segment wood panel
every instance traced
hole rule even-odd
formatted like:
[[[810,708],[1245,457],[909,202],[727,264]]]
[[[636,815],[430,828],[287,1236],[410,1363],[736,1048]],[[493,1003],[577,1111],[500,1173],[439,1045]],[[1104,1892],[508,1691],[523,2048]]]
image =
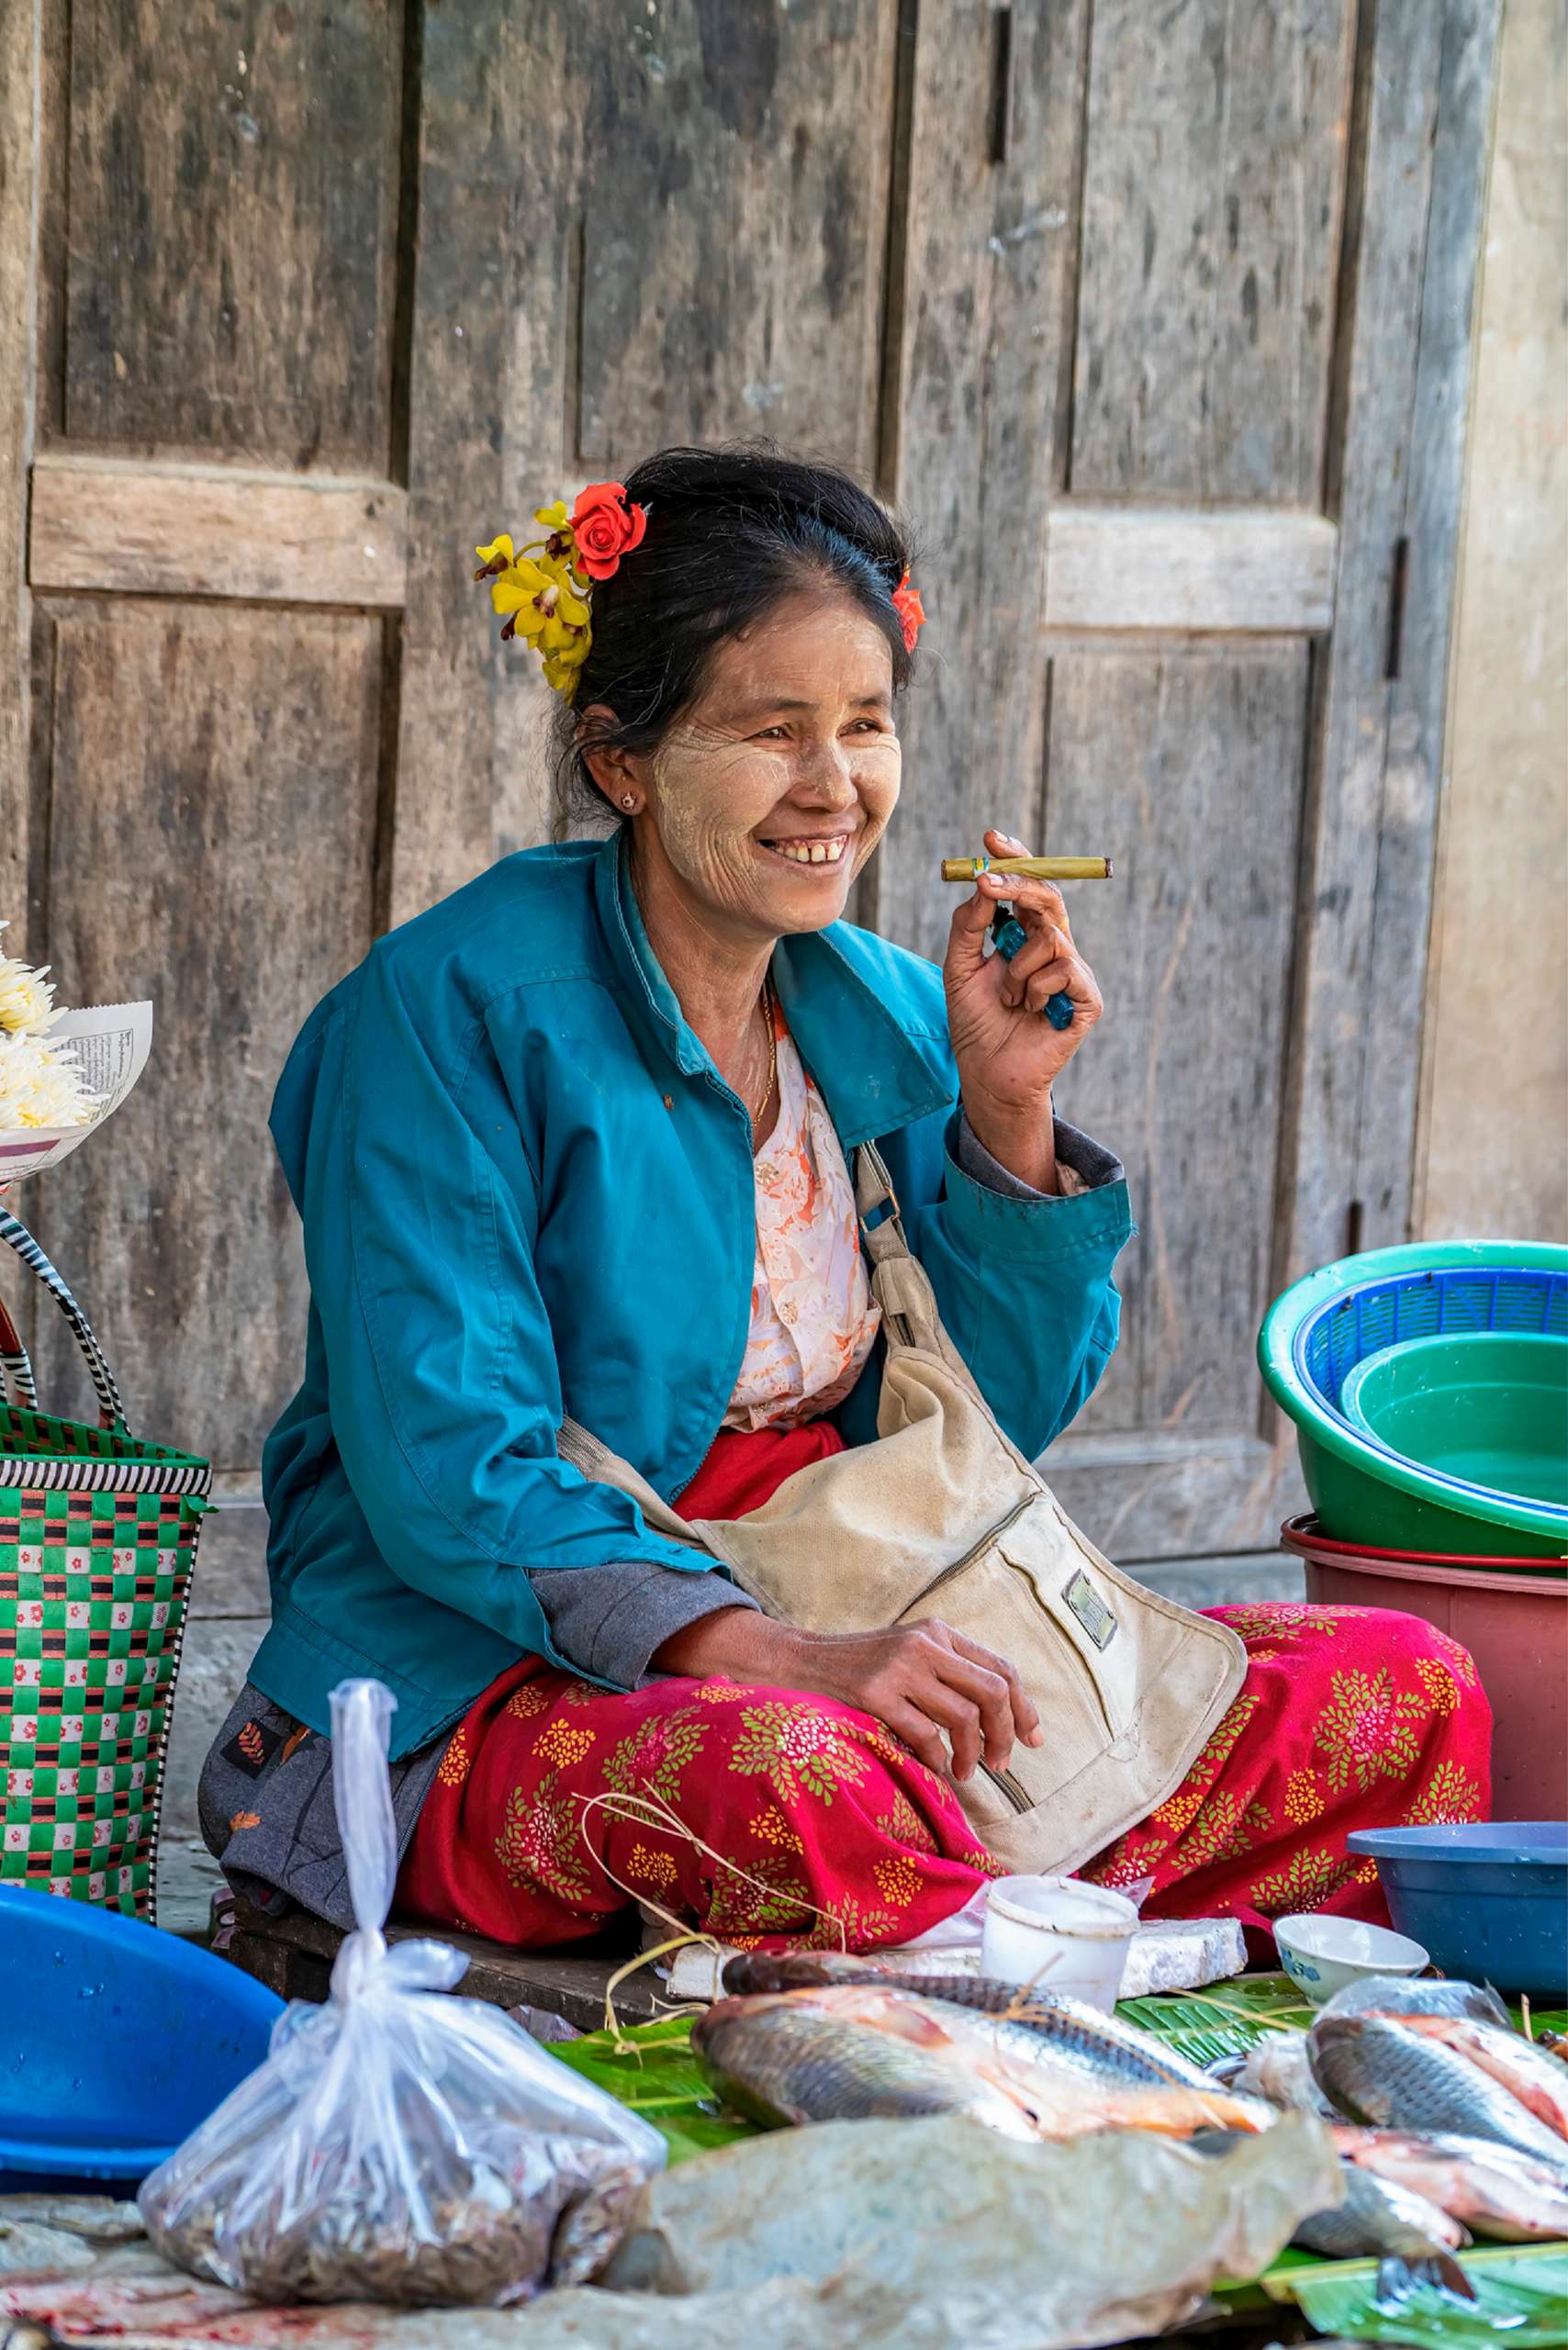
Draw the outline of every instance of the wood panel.
[[[157,1022],[153,1057],[140,1089],[102,1140],[73,1156],[29,1203],[42,1237],[89,1304],[139,1428],[209,1453],[218,1470],[254,1466],[263,1437],[297,1379],[307,1298],[297,1225],[264,1126],[278,1072],[304,1013],[368,947],[384,629],[375,618],[99,599],[55,610],[47,887],[50,955],[79,1003],[151,995]],[[84,1379],[50,1315],[40,1328],[41,1370],[50,1397],[80,1397]]]
[[[1256,1432],[1260,1402],[1252,1344],[1268,1296],[1306,695],[1307,648],[1296,642],[1265,648],[1060,655],[1052,663],[1048,829],[1051,838],[1092,841],[1115,857],[1115,880],[1073,893],[1074,931],[1101,978],[1107,1013],[1058,1088],[1062,1112],[1124,1156],[1143,1234],[1124,1262],[1124,1337],[1105,1382],[1079,1423],[1085,1431],[1133,1430],[1186,1438]]]
[[[895,9],[873,0],[684,0],[639,19],[624,10],[603,10],[585,129],[588,154],[613,154],[613,168],[592,171],[583,191],[576,464],[592,475],[617,476],[654,446],[767,431],[813,453],[868,469],[875,464],[880,277],[884,244]]]
[[[406,493],[383,479],[325,475],[303,477],[220,466],[52,455],[39,458],[33,470],[28,573],[33,588],[318,603],[398,610],[406,594]]]
[[[1462,481],[1462,411],[1469,390],[1468,313],[1480,252],[1480,186],[1498,0],[1383,0],[1365,26],[1358,57],[1344,310],[1334,393],[1333,461],[1326,503],[1340,527],[1338,626],[1316,673],[1302,901],[1312,908],[1298,961],[1277,1285],[1357,1246],[1406,1238],[1421,1001],[1430,892],[1431,828],[1452,591],[1451,524]],[[1411,845],[1391,850],[1387,891],[1379,893],[1380,837],[1388,826]],[[1375,947],[1374,913],[1390,915],[1398,964]],[[1402,572],[1415,599],[1395,648],[1394,618]],[[1398,1115],[1387,1117],[1375,1098],[1384,1087],[1397,1089]],[[1395,883],[1412,902],[1394,907]]]
[[[306,464],[316,460],[382,469],[386,464],[401,94],[400,10],[387,0],[227,0],[222,6],[170,8],[159,0],[71,0],[69,255],[63,417],[73,441],[182,444]]]
[[[413,328],[410,485],[413,559],[405,642],[393,913],[401,918],[459,884],[499,852],[545,836],[550,799],[543,731],[552,705],[533,663],[498,644],[471,577],[475,543],[666,442],[756,433],[868,461],[874,447],[879,271],[891,106],[892,12],[879,0],[804,0],[789,9],[675,0],[651,16],[611,0],[514,8],[502,0],[423,15],[418,272]]]
[[[0,917],[15,924],[6,943],[19,951],[26,943],[28,835],[27,776],[29,757],[29,620],[25,576],[26,482],[31,443],[35,258],[31,233],[35,197],[36,7],[15,1],[0,12]]]
[[[1038,827],[1045,670],[1038,654],[1044,592],[1042,552],[1049,498],[1059,479],[1064,340],[1071,297],[1087,9],[1081,4],[1013,11],[1012,106],[1004,142],[998,119],[998,14],[980,0],[954,0],[954,6],[918,11],[907,162],[907,218],[899,269],[902,304],[890,322],[889,424],[897,435],[883,486],[907,503],[928,551],[917,575],[931,621],[922,638],[922,676],[901,720],[904,744],[904,797],[875,864],[864,914],[887,934],[934,957],[945,947],[953,899],[937,877],[940,857],[979,845],[988,823],[1029,839]]]
[[[1093,17],[1070,478],[1076,494],[1294,499],[1316,504],[1321,482],[1355,8],[1351,0],[1182,0],[1154,9],[1144,0],[1096,0]]]
[[[1073,500],[1058,504],[1047,518],[1046,629],[1126,632],[1319,633],[1332,625],[1338,533],[1325,518],[1271,509],[1203,511],[1168,508],[1117,508]]]

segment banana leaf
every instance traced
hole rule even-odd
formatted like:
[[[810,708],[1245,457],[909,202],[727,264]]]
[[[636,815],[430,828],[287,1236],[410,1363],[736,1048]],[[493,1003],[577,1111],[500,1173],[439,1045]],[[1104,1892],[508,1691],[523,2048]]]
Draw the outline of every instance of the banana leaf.
[[[1568,2246],[1548,2245],[1479,2248],[1463,2255],[1462,2266],[1477,2295],[1473,2306],[1422,2287],[1398,2304],[1379,2304],[1375,2260],[1320,2262],[1268,2271],[1264,2281],[1272,2299],[1293,2300],[1319,2333],[1347,2340],[1411,2345],[1411,2350],[1559,2350],[1568,2336]]]
[[[1242,2053],[1280,2030],[1306,2030],[1316,2014],[1284,1974],[1280,1973],[1233,1977],[1200,1991],[1156,1995],[1120,2002],[1117,2014],[1166,2042],[1192,2060],[1205,2065],[1222,2056]],[[1568,2032],[1568,2010],[1536,2008],[1531,2011],[1531,2029]],[[1516,2003],[1510,2008],[1516,2022],[1521,2021],[1521,2010]]]
[[[723,2113],[689,2048],[690,2017],[674,2015],[653,2023],[630,2027],[617,2033],[602,2030],[566,2042],[550,2043],[548,2053],[649,2121],[666,2139],[672,2166],[698,2154],[757,2133],[756,2125]]]

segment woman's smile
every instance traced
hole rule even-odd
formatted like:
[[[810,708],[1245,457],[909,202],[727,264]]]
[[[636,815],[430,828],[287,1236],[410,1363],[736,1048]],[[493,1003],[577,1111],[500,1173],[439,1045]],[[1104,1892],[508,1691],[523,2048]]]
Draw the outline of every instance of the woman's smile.
[[[775,856],[796,866],[835,867],[840,865],[854,837],[854,832],[842,830],[831,834],[797,834],[763,837],[759,845]]]

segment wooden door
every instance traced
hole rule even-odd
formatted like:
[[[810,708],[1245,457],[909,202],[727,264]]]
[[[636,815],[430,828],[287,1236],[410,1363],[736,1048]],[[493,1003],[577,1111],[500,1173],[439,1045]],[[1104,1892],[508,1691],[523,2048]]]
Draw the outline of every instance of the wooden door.
[[[28,659],[0,663],[0,903],[78,1001],[146,990],[159,999],[155,1065],[113,1131],[20,1203],[84,1291],[148,1428],[212,1452],[230,1494],[252,1493],[261,1438],[297,1373],[305,1300],[297,1237],[263,1130],[269,1089],[297,1023],[375,934],[546,829],[540,684],[496,643],[470,580],[475,541],[662,442],[762,431],[857,466],[917,523],[930,659],[908,715],[905,800],[860,910],[890,934],[935,954],[951,908],[935,868],[992,821],[1063,850],[1112,852],[1119,878],[1074,908],[1109,1007],[1062,1105],[1126,1157],[1144,1233],[1125,1259],[1126,1342],[1101,1394],[1050,1460],[1063,1497],[1113,1553],[1141,1559],[1268,1541],[1291,1481],[1250,1363],[1255,1326],[1272,1289],[1303,1266],[1404,1232],[1495,0],[468,0],[459,8],[367,0],[12,0],[0,24],[0,633]],[[42,1348],[51,1393],[70,1378],[52,1335]]]

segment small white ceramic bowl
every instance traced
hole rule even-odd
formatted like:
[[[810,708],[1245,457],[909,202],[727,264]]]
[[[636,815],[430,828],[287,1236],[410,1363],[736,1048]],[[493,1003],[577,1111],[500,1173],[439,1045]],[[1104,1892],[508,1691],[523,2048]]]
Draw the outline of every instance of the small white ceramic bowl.
[[[1318,2007],[1350,1982],[1372,1976],[1411,1976],[1429,1964],[1428,1953],[1413,1940],[1380,1927],[1355,1920],[1305,1913],[1275,1920],[1274,1930],[1282,1965],[1310,2004]]]

